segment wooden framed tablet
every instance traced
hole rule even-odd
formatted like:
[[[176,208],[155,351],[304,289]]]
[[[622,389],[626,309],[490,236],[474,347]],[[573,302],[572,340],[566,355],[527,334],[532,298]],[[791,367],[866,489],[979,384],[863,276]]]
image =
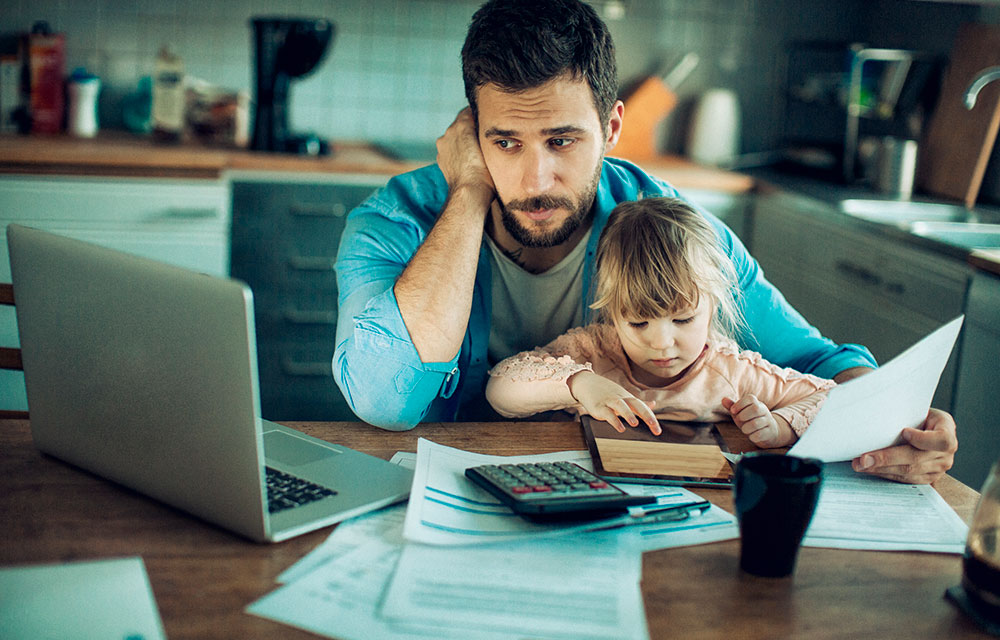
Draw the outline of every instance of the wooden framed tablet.
[[[584,415],[581,420],[584,435],[597,475],[614,482],[716,487],[732,485],[733,467],[722,454],[729,451],[716,425],[712,423],[661,421],[662,435],[654,436],[644,424],[635,428],[627,427],[625,433],[618,433],[609,423]]]

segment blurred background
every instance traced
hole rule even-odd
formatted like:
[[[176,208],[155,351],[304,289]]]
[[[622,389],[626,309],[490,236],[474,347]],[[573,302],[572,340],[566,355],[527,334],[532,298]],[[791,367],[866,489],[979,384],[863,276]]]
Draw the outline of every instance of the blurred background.
[[[81,66],[102,79],[99,107],[101,129],[123,127],[122,102],[144,76],[151,76],[158,49],[167,44],[182,58],[187,75],[233,90],[252,89],[252,36],[249,19],[257,15],[325,17],[336,25],[336,36],[325,60],[311,75],[294,83],[290,117],[292,129],[307,129],[333,140],[374,140],[402,143],[432,143],[464,104],[459,57],[465,29],[480,0],[303,0],[287,2],[268,0],[91,0],[7,0],[0,4],[0,34],[10,43],[41,19],[65,36],[66,73]],[[666,124],[661,145],[668,151],[683,151],[683,136],[676,133],[694,98],[710,88],[721,87],[736,93],[742,114],[739,148],[744,152],[767,151],[780,143],[789,50],[793,43],[805,40],[866,43],[870,46],[915,49],[946,56],[961,22],[1000,23],[1000,10],[995,5],[903,0],[596,0],[592,2],[614,33],[623,87],[649,73],[666,73],[687,53],[696,52],[699,62],[675,88],[679,100]]]

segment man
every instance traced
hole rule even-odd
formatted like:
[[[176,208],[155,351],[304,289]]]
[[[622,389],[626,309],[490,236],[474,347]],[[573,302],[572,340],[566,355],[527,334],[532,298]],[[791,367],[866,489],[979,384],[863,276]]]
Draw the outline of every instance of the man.
[[[594,251],[608,214],[616,203],[646,195],[678,196],[677,191],[625,161],[603,157],[618,141],[625,112],[619,100],[613,43],[606,28],[591,8],[577,0],[490,0],[474,16],[461,54],[468,105],[437,142],[437,164],[396,177],[349,215],[336,265],[341,299],[333,375],[359,418],[387,429],[407,429],[422,421],[490,419],[483,392],[489,366],[506,356],[545,343],[571,327],[587,322]],[[835,345],[806,322],[764,278],[756,262],[722,221],[705,212],[738,270],[741,286],[739,298],[751,331],[741,338],[742,346],[762,352],[768,361],[843,382],[876,366],[868,350],[856,345]],[[946,413],[932,412],[922,430],[910,430],[909,444],[867,454],[854,462],[857,468],[900,480],[931,482],[950,468],[956,444],[953,421]]]

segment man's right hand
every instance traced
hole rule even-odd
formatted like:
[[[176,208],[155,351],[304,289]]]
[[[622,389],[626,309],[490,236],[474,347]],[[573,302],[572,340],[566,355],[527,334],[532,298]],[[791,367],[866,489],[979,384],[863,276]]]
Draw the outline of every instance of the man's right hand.
[[[491,195],[495,192],[495,187],[487,166],[479,143],[475,121],[470,108],[466,106],[458,115],[442,136],[436,140],[437,156],[437,163],[451,190],[463,187],[488,190]]]

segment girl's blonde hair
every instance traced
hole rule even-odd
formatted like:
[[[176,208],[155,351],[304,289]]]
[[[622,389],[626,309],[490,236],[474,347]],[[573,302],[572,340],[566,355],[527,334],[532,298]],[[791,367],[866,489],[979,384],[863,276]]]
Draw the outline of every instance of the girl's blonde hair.
[[[716,232],[706,219],[683,200],[663,197],[652,197],[618,204],[612,212],[599,240],[596,262],[596,296],[591,308],[598,311],[600,321],[609,322],[616,320],[658,318],[697,307],[702,295],[709,296],[714,311],[709,330],[715,335],[734,338],[740,333],[744,322],[737,298],[739,289],[735,270],[730,259],[720,246]]]

